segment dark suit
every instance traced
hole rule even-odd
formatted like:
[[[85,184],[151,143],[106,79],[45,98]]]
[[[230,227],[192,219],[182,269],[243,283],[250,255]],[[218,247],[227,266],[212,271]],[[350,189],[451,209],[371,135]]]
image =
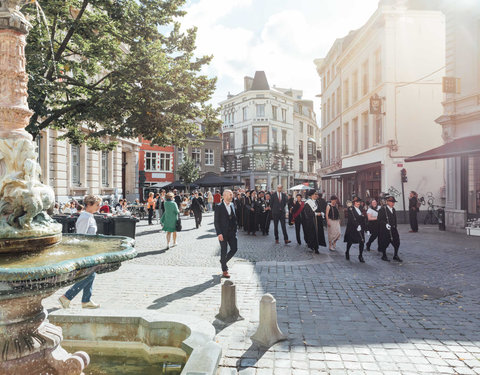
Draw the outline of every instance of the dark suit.
[[[412,198],[409,198],[409,218],[411,229],[414,232],[418,232],[418,228],[417,213],[419,210],[417,206],[418,201],[417,197],[413,196]]]
[[[203,199],[200,197],[196,198],[193,198],[190,205],[191,209],[193,212],[195,219],[196,228],[197,228],[201,225],[202,217],[202,211],[204,206]]]
[[[387,206],[382,206],[379,210],[378,218],[377,219],[379,223],[379,233],[378,242],[379,246],[378,251],[383,253],[384,256],[386,256],[386,249],[391,243],[394,248],[394,255],[398,255],[398,250],[400,245],[400,241],[399,234],[397,228],[397,223],[396,212],[394,208],[392,208],[392,213]],[[386,228],[387,223],[391,226],[390,230]]]
[[[281,227],[285,242],[288,240],[288,235],[286,230],[285,219],[285,206],[287,205],[288,199],[287,195],[282,192],[281,194],[281,198],[279,201],[278,192],[274,192],[271,197],[271,207],[272,215],[274,222],[274,232],[275,240],[279,240],[278,227],[278,223],[280,220]]]
[[[216,206],[214,213],[214,224],[217,236],[221,234],[223,237],[223,241],[219,241],[221,249],[221,256],[220,261],[223,272],[228,271],[227,263],[234,255],[237,251],[237,239],[236,235],[237,229],[237,219],[235,209],[233,202],[230,203],[231,212],[230,216],[225,205],[223,202]],[[230,247],[230,250],[227,254],[227,243]]]

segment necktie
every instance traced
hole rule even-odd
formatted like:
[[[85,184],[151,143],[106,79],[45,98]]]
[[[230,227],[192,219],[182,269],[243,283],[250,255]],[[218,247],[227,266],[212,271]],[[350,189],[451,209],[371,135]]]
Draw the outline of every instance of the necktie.
[[[278,198],[280,202],[281,200],[281,193],[278,193]]]

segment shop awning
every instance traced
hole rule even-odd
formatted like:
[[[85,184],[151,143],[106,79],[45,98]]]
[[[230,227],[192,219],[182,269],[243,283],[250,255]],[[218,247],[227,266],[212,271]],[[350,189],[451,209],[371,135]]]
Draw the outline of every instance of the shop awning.
[[[411,157],[405,159],[405,162],[410,162],[430,160],[446,158],[451,158],[453,157],[480,154],[480,135],[456,139],[441,146],[427,151]]]
[[[373,162],[375,163],[370,163],[366,164],[343,168],[333,172],[327,174],[320,177],[323,179],[339,178],[346,175],[355,174],[364,170],[379,167],[381,166],[381,162]]]

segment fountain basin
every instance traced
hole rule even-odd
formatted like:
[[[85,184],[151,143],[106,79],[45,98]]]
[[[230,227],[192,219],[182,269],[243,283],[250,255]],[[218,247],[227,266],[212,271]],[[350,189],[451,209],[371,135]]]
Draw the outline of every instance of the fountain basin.
[[[145,363],[151,363],[152,367],[162,362],[185,364],[181,371],[181,375],[212,375],[216,373],[221,354],[221,347],[213,341],[215,334],[215,328],[208,322],[202,319],[190,316],[166,314],[155,311],[130,311],[104,310],[82,311],[78,315],[64,310],[53,312],[49,318],[51,322],[62,328],[64,340],[61,345],[70,351],[85,350],[94,358],[91,364],[95,367],[95,360],[101,361],[103,357],[109,358],[140,359]],[[83,371],[88,375],[89,371],[88,367]]]

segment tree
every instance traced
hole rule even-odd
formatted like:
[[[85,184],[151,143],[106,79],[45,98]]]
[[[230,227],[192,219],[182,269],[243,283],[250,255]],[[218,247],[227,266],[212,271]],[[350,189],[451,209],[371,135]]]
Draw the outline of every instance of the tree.
[[[25,6],[23,10],[31,19],[33,27],[28,37],[26,51],[29,79],[29,106],[34,112],[27,129],[35,138],[41,130],[50,126],[65,130],[67,139],[73,144],[86,143],[94,149],[104,149],[114,145],[104,141],[109,137],[134,137],[141,136],[159,145],[177,145],[183,147],[193,141],[186,135],[193,134],[201,138],[214,133],[220,125],[217,112],[207,103],[215,89],[216,79],[201,74],[202,68],[211,61],[212,56],[194,57],[196,28],[181,32],[178,20],[185,13],[181,8],[186,0],[37,0],[45,14],[48,30],[43,24],[34,6]],[[206,132],[201,135],[194,121],[201,117]]]
[[[183,161],[178,170],[180,179],[184,181],[184,182],[187,187],[187,193],[190,189],[190,185],[199,178],[200,171],[193,159],[189,158],[190,157],[185,157]]]

